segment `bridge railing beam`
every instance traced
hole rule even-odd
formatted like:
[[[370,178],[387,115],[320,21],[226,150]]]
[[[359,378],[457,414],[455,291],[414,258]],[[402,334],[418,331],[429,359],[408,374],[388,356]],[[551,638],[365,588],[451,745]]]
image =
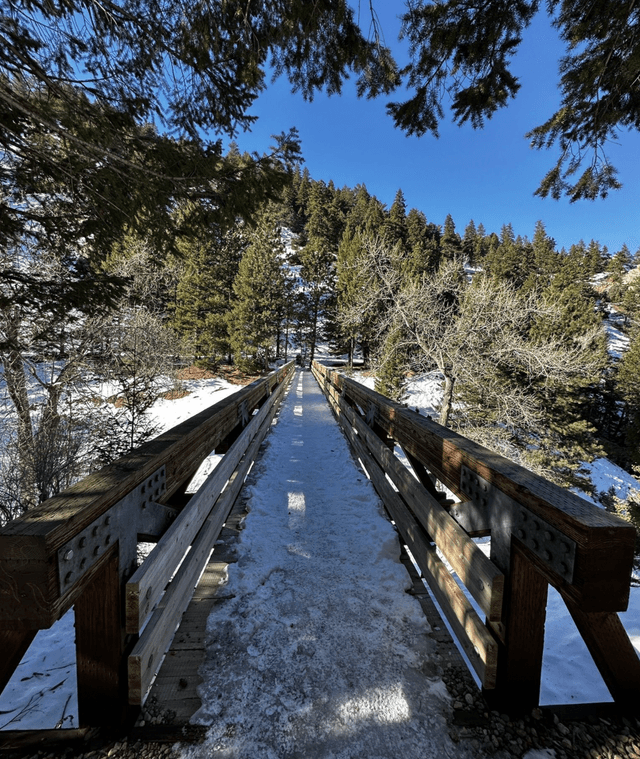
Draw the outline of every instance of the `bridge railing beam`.
[[[442,567],[429,558],[429,544],[436,544],[445,556],[472,550],[451,527],[434,532],[433,521],[436,517],[444,524],[444,512],[470,537],[491,535],[491,565],[505,579],[501,593],[492,592],[493,610],[500,601],[500,615],[488,613],[485,626],[496,646],[484,645],[486,657],[476,668],[488,698],[502,708],[520,712],[538,704],[539,698],[547,588],[549,583],[561,593],[616,703],[630,710],[640,707],[640,661],[616,613],[627,609],[636,535],[633,526],[501,456],[315,361],[312,370],[349,438],[355,438],[356,448],[364,446],[384,476],[372,477],[382,482],[378,492],[397,525],[412,525],[400,531],[408,546],[421,529],[423,556],[413,555],[455,630],[465,637],[465,624],[473,615],[461,605],[456,589],[442,577]],[[400,446],[415,469],[416,483],[408,486],[393,479],[399,458],[384,460],[372,436]],[[478,603],[478,582],[486,586],[487,578],[471,570],[466,577],[457,569],[457,574]],[[441,483],[461,501],[452,505],[434,490],[432,478]],[[386,478],[393,480],[398,492],[390,499],[386,494]],[[471,639],[462,645],[478,649]],[[394,514],[403,509],[402,519]]]
[[[137,569],[136,550],[138,539],[161,536],[180,511],[171,505],[204,460],[234,430],[246,423],[277,387],[292,375],[295,362],[291,362],[185,421],[85,479],[0,529],[0,642],[6,643],[8,656],[0,670],[0,691],[4,688],[37,630],[48,628],[75,604],[78,667],[78,695],[82,725],[109,725],[122,718],[127,709],[127,656],[138,637],[126,631],[124,586]]]

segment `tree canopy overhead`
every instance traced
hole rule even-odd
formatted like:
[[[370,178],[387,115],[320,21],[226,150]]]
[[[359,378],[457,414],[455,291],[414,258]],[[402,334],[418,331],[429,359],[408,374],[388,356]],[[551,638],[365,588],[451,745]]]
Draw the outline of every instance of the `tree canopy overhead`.
[[[547,0],[546,9],[567,48],[567,53],[560,62],[561,107],[543,124],[535,127],[527,134],[535,148],[557,148],[560,157],[542,181],[535,194],[557,198],[565,193],[572,201],[606,196],[609,190],[620,188],[615,169],[609,162],[604,151],[605,144],[616,137],[621,129],[640,129],[640,7],[635,0],[596,0],[590,3],[571,0]],[[410,41],[411,61],[403,71],[412,95],[405,102],[388,104],[388,109],[396,124],[410,134],[436,133],[444,115],[443,102],[449,97],[455,122],[479,127],[518,93],[519,85],[510,68],[511,59],[521,42],[523,33],[542,4],[539,0],[443,0],[436,2],[409,0],[403,19],[402,35]]]
[[[208,197],[229,219],[237,212],[252,214],[250,187],[257,172],[265,185],[281,185],[283,172],[300,155],[295,133],[282,134],[269,156],[252,155],[242,171],[226,162],[218,136],[233,137],[254,122],[251,107],[271,76],[286,76],[294,89],[310,100],[318,90],[339,94],[345,79],[354,74],[359,96],[389,95],[405,84],[409,98],[386,106],[397,126],[410,134],[436,133],[449,102],[455,122],[479,127],[517,94],[520,85],[510,66],[526,29],[541,6],[540,0],[406,0],[401,34],[410,44],[410,62],[401,70],[385,44],[373,0],[366,6],[343,0],[247,0],[241,4],[227,0],[26,0],[20,3],[4,0],[0,5],[0,148],[4,153],[1,200],[6,230],[24,231],[30,222],[20,207],[27,192],[42,192],[44,179],[70,179],[55,191],[103,205],[97,224],[113,209],[133,221],[144,204],[136,189],[161,177],[162,199]],[[543,179],[537,194],[576,199],[601,197],[620,185],[603,149],[623,129],[640,128],[639,36],[640,7],[635,0],[600,0],[588,3],[571,0],[547,0],[546,9],[568,50],[560,65],[561,108],[528,134],[534,147],[558,149],[558,161]],[[131,191],[110,197],[114,183],[104,181],[104,165]],[[22,185],[16,182],[16,163],[31,169]],[[146,212],[166,206],[156,198],[147,204]]]

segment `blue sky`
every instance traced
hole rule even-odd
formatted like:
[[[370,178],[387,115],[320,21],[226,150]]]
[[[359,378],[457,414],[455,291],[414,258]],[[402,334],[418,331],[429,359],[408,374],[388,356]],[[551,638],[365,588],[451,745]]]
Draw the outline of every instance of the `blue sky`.
[[[487,122],[483,130],[455,126],[447,113],[440,129],[440,137],[406,137],[385,113],[386,98],[370,101],[356,99],[353,85],[347,82],[341,97],[318,94],[312,103],[305,103],[299,94],[291,94],[289,82],[282,78],[270,85],[253,106],[252,113],[260,118],[249,133],[241,134],[236,141],[241,149],[264,151],[270,143],[270,136],[294,126],[299,130],[305,163],[313,178],[353,187],[361,182],[389,208],[398,189],[402,188],[408,206],[424,211],[429,221],[441,224],[450,212],[461,235],[470,218],[498,234],[503,224],[512,223],[515,233],[532,237],[536,221],[540,218],[560,249],[580,240],[597,239],[614,253],[625,242],[633,253],[640,247],[640,134],[625,133],[607,151],[610,160],[618,169],[623,188],[610,194],[605,200],[571,202],[533,197],[539,182],[555,162],[556,152],[532,150],[524,134],[547,119],[559,104],[557,64],[564,47],[542,12],[527,30],[512,69],[522,84],[517,99]],[[402,12],[401,3],[376,3],[387,44],[400,52],[397,36],[400,24],[395,14]],[[404,99],[401,91],[393,99]]]

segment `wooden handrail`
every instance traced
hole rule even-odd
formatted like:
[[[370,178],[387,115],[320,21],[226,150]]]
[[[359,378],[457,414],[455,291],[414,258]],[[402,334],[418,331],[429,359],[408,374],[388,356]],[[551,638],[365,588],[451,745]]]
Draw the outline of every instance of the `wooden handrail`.
[[[640,661],[616,613],[627,609],[636,532],[629,524],[497,454],[315,361],[311,369],[441,606],[474,667],[489,698],[502,708],[525,709],[538,704],[539,696],[547,589],[549,583],[560,591],[615,701],[632,709],[640,702]],[[436,544],[488,618],[480,630],[478,616],[433,551]],[[475,556],[467,541],[471,536],[491,534],[491,573]],[[462,502],[444,508],[431,479],[443,482]],[[407,455],[417,479],[400,472],[401,463],[390,449],[397,443]],[[391,479],[397,490],[390,487],[387,478]]]
[[[74,604],[76,609],[77,653],[80,717],[83,724],[113,724],[121,719],[127,703],[126,651],[136,639],[126,631],[123,597],[125,583],[136,570],[136,549],[138,537],[161,536],[178,517],[184,500],[180,495],[208,454],[218,446],[226,450],[251,421],[255,410],[268,405],[274,389],[292,376],[295,366],[293,361],[180,424],[0,529],[0,645],[5,646],[10,664],[0,670],[0,690],[5,686],[22,652],[36,630],[49,627]],[[220,489],[232,475],[243,452],[236,445],[234,466],[223,465],[225,476]],[[251,442],[245,435],[245,447]]]

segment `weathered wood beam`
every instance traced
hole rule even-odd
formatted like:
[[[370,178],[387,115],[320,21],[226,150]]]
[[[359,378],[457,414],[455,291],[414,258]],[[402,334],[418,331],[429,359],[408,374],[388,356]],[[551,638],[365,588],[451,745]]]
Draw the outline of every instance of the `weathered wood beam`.
[[[248,447],[244,446],[242,459],[224,491],[217,499],[212,509],[191,545],[191,549],[180,566],[151,617],[128,659],[128,678],[129,704],[142,705],[164,655],[170,645],[181,618],[193,595],[196,585],[213,549],[216,540],[233,506],[247,474],[270,427],[271,422],[284,393],[284,383],[269,399],[254,420],[260,423]],[[234,445],[242,444],[239,438]],[[226,455],[233,452],[233,447]]]
[[[495,689],[485,695],[494,708],[513,713],[525,713],[538,705],[540,692],[548,584],[531,563],[527,554],[515,543],[512,548],[511,564],[505,590],[505,602],[502,623],[497,625],[488,624],[494,629],[499,640],[497,678]]]
[[[363,464],[373,484],[402,538],[413,556],[458,638],[460,643],[483,685],[487,689],[494,687],[495,683],[498,650],[496,641],[438,556],[426,533],[388,481],[385,474],[360,438],[346,419],[337,399],[327,393],[327,398],[356,454]]]
[[[89,585],[85,587],[75,606],[76,649],[79,721],[81,726],[116,726],[123,723],[126,718],[126,698],[125,657],[126,641],[122,619],[123,602],[117,551],[115,545]]]
[[[128,632],[137,633],[159,600],[166,586],[208,515],[251,441],[265,418],[269,413],[278,394],[272,394],[219,463],[205,483],[179,514],[160,539],[143,564],[128,581],[126,592],[126,623]]]
[[[341,409],[348,422],[352,424],[361,438],[365,440],[368,448],[382,469],[398,489],[404,500],[460,578],[476,601],[491,620],[500,621],[502,613],[502,598],[504,586],[504,575],[485,555],[433,496],[415,478],[393,452],[383,445],[358,415],[339,398]]]
[[[466,466],[515,501],[521,504],[576,543],[576,550],[573,580],[570,584],[542,561],[538,561],[538,569],[545,574],[546,579],[585,611],[623,611],[628,606],[630,573],[633,565],[635,534],[633,527],[612,515],[499,455],[372,391],[352,380],[320,366],[317,371],[351,402],[365,409],[372,402],[375,406],[375,420],[403,447],[464,501],[471,499],[461,488],[461,467]]]
[[[187,420],[126,456],[87,478],[0,529],[0,628],[19,630],[48,628],[74,603],[90,580],[90,572],[61,592],[59,574],[64,568],[58,566],[57,551],[107,512],[161,467],[165,470],[166,488],[161,498],[156,500],[165,503],[184,486],[210,451],[233,429],[246,409],[253,410],[293,369],[293,361],[268,377],[255,382]],[[136,526],[132,520],[128,526],[135,531]],[[113,540],[117,541],[123,536],[113,535]]]

